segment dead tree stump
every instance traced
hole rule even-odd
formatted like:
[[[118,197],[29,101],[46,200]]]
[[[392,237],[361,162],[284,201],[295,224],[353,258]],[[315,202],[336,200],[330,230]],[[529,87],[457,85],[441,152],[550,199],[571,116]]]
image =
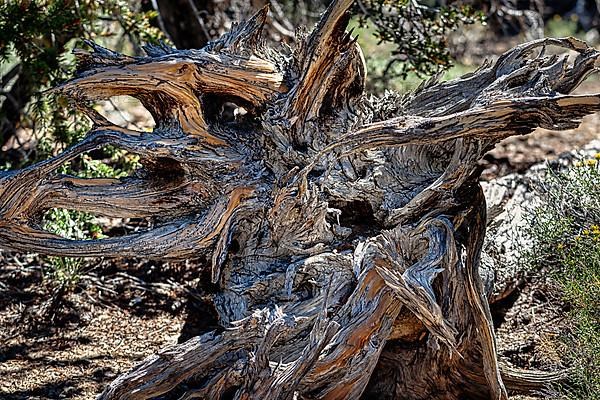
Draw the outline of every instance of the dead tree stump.
[[[91,52],[78,51],[78,76],[56,90],[70,97],[95,123],[87,137],[58,156],[21,170],[0,173],[0,247],[6,250],[35,252],[59,256],[141,257],[162,260],[205,259],[213,291],[211,301],[222,327],[160,352],[117,379],[102,393],[102,399],[140,399],[185,392],[184,398],[232,399],[507,399],[507,390],[525,391],[539,388],[554,376],[505,370],[498,363],[490,313],[479,266],[486,217],[477,161],[502,138],[529,133],[537,127],[566,130],[578,126],[581,117],[600,109],[600,95],[568,95],[595,67],[600,53],[574,39],[545,39],[521,45],[469,75],[445,83],[433,79],[406,96],[390,93],[379,99],[364,94],[365,66],[363,54],[350,33],[345,32],[352,0],[337,0],[330,6],[315,29],[288,55],[264,47],[260,37],[267,9],[202,49],[181,51],[163,46],[147,48],[147,57],[128,57],[94,45]],[[110,217],[156,217],[161,222],[147,231],[108,239],[81,241],[63,239],[40,228],[39,216],[50,207],[79,210]],[[131,177],[120,179],[85,179],[57,174],[58,167],[84,152],[109,144],[139,155],[144,167]],[[136,132],[112,125],[89,106],[91,102],[117,95],[134,95],[152,114],[157,124],[153,132]],[[543,54],[547,46],[563,47],[577,54],[572,63],[565,57]],[[235,103],[238,112],[227,120],[219,110],[227,103]]]

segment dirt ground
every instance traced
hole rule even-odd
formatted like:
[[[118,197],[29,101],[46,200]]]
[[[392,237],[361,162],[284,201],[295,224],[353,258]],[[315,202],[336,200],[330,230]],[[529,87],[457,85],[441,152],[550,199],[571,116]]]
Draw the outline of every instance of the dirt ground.
[[[201,293],[194,293],[197,265],[157,265],[151,263],[92,261],[72,293],[67,294],[58,311],[49,312],[53,290],[42,275],[43,259],[18,257],[0,252],[0,400],[30,399],[91,399],[119,374],[160,349],[195,335],[194,321],[207,317],[207,311],[201,308]],[[548,294],[554,292],[542,273],[525,278],[510,298],[494,307],[500,355],[503,362],[519,368],[546,370],[555,370],[563,367],[556,338],[565,329],[564,306],[560,299]],[[523,171],[534,164],[580,147],[600,137],[600,115],[587,116],[579,130],[561,132],[539,130],[530,136],[512,138],[503,142],[485,158],[483,180],[517,171]],[[600,81],[583,84],[578,92],[600,92]]]
[[[92,307],[84,312],[79,323],[70,323],[63,327],[33,334],[14,333],[7,338],[2,338],[3,344],[0,367],[0,392],[3,399],[90,399],[120,373],[125,371],[139,361],[163,347],[176,343],[183,324],[182,318],[162,312],[153,316],[133,315],[129,311],[117,308]],[[2,321],[3,326],[9,321]],[[78,301],[71,297],[70,301]]]
[[[64,296],[63,302],[52,311],[50,306],[54,291],[42,275],[40,266],[47,261],[36,258],[22,258],[0,253],[0,400],[31,399],[92,399],[118,375],[160,349],[195,335],[194,322],[199,318],[207,318],[206,313],[195,306],[198,295],[193,289],[196,265],[157,265],[152,263],[92,261],[82,274],[79,282],[72,292]]]
[[[509,365],[519,368],[547,371],[553,371],[566,368],[563,364],[561,355],[563,351],[560,338],[570,326],[566,318],[567,306],[561,299],[558,291],[550,280],[545,277],[543,273],[535,273],[528,277],[508,302],[508,307],[496,306],[497,342],[501,358]],[[503,312],[507,312],[503,316],[499,315]]]

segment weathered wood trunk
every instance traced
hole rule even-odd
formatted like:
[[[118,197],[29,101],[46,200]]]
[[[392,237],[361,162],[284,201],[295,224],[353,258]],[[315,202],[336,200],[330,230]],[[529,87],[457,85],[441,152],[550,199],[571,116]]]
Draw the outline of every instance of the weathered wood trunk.
[[[64,256],[140,257],[162,260],[205,259],[213,306],[222,329],[209,332],[157,354],[114,381],[103,393],[102,399],[140,399],[185,392],[184,398],[300,399],[506,399],[508,390],[537,390],[553,376],[509,371],[499,365],[485,287],[478,269],[485,228],[485,200],[478,182],[478,160],[503,137],[531,132],[536,127],[563,129],[577,127],[580,117],[600,109],[600,95],[568,95],[594,68],[600,53],[573,39],[546,39],[521,45],[474,73],[450,82],[427,82],[411,95],[388,94],[382,98],[369,98],[364,95],[365,60],[354,38],[345,32],[351,0],[337,0],[328,9],[314,30],[289,56],[263,47],[260,36],[267,9],[200,50],[180,51],[164,47],[148,47],[148,57],[130,58],[93,45],[92,53],[79,51],[79,76],[57,89],[71,98],[94,120],[94,128],[81,142],[52,159],[24,169],[0,174],[0,248]],[[157,226],[145,232],[100,240],[70,241],[41,230],[38,223],[40,214],[53,207],[81,210],[109,217],[157,217]],[[82,153],[109,144],[141,156],[144,167],[135,176],[118,180],[77,178],[56,173],[58,167]],[[154,132],[136,132],[112,125],[86,104],[115,95],[130,95],[139,98],[157,122]],[[578,54],[571,65],[565,57],[543,55],[549,45],[567,48]],[[226,120],[220,110],[227,101],[238,106],[236,118]]]

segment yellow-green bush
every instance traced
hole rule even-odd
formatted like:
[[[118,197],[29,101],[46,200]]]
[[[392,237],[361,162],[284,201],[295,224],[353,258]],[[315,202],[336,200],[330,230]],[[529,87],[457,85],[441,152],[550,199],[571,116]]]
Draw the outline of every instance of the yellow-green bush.
[[[567,343],[565,356],[568,365],[574,365],[570,384],[561,388],[565,396],[570,399],[600,399],[600,312],[600,173],[599,154],[596,157],[582,160],[563,171],[549,171],[541,185],[540,196],[542,202],[531,220],[531,234],[534,240],[533,250],[526,253],[528,262],[534,267],[549,270],[561,290],[565,300],[571,307],[569,315],[571,326],[563,339]]]

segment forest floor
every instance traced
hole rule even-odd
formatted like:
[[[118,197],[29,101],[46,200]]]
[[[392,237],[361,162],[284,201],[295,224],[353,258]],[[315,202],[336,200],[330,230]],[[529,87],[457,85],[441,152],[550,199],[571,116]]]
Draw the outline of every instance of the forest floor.
[[[81,274],[75,288],[64,295],[59,307],[51,307],[55,290],[43,275],[44,258],[18,257],[0,252],[0,400],[30,399],[89,399],[101,392],[104,387],[118,375],[161,348],[186,340],[197,333],[195,321],[213,317],[208,310],[202,309],[201,294],[194,291],[198,268],[192,264],[163,264],[129,261],[91,263]],[[561,350],[556,339],[568,326],[563,302],[543,272],[531,271],[520,276],[514,292],[506,299],[492,307],[498,336],[499,351],[502,362],[524,369],[555,370],[561,368]],[[585,117],[584,123],[577,130],[556,132],[540,129],[530,136],[509,138],[485,157],[483,179],[487,180],[513,172],[524,172],[532,165],[581,147],[595,139],[600,139],[600,115]],[[579,92],[600,92],[600,82],[592,81],[580,87]]]
[[[0,367],[0,399],[91,399],[119,374],[129,369],[136,363],[164,347],[192,337],[197,333],[194,329],[194,320],[208,318],[207,312],[196,307],[197,294],[191,289],[197,281],[197,267],[190,264],[159,264],[144,262],[99,262],[83,271],[75,288],[65,295],[57,307],[51,306],[54,292],[50,283],[43,277],[41,265],[45,263],[44,259],[33,257],[26,259],[0,254]]]

